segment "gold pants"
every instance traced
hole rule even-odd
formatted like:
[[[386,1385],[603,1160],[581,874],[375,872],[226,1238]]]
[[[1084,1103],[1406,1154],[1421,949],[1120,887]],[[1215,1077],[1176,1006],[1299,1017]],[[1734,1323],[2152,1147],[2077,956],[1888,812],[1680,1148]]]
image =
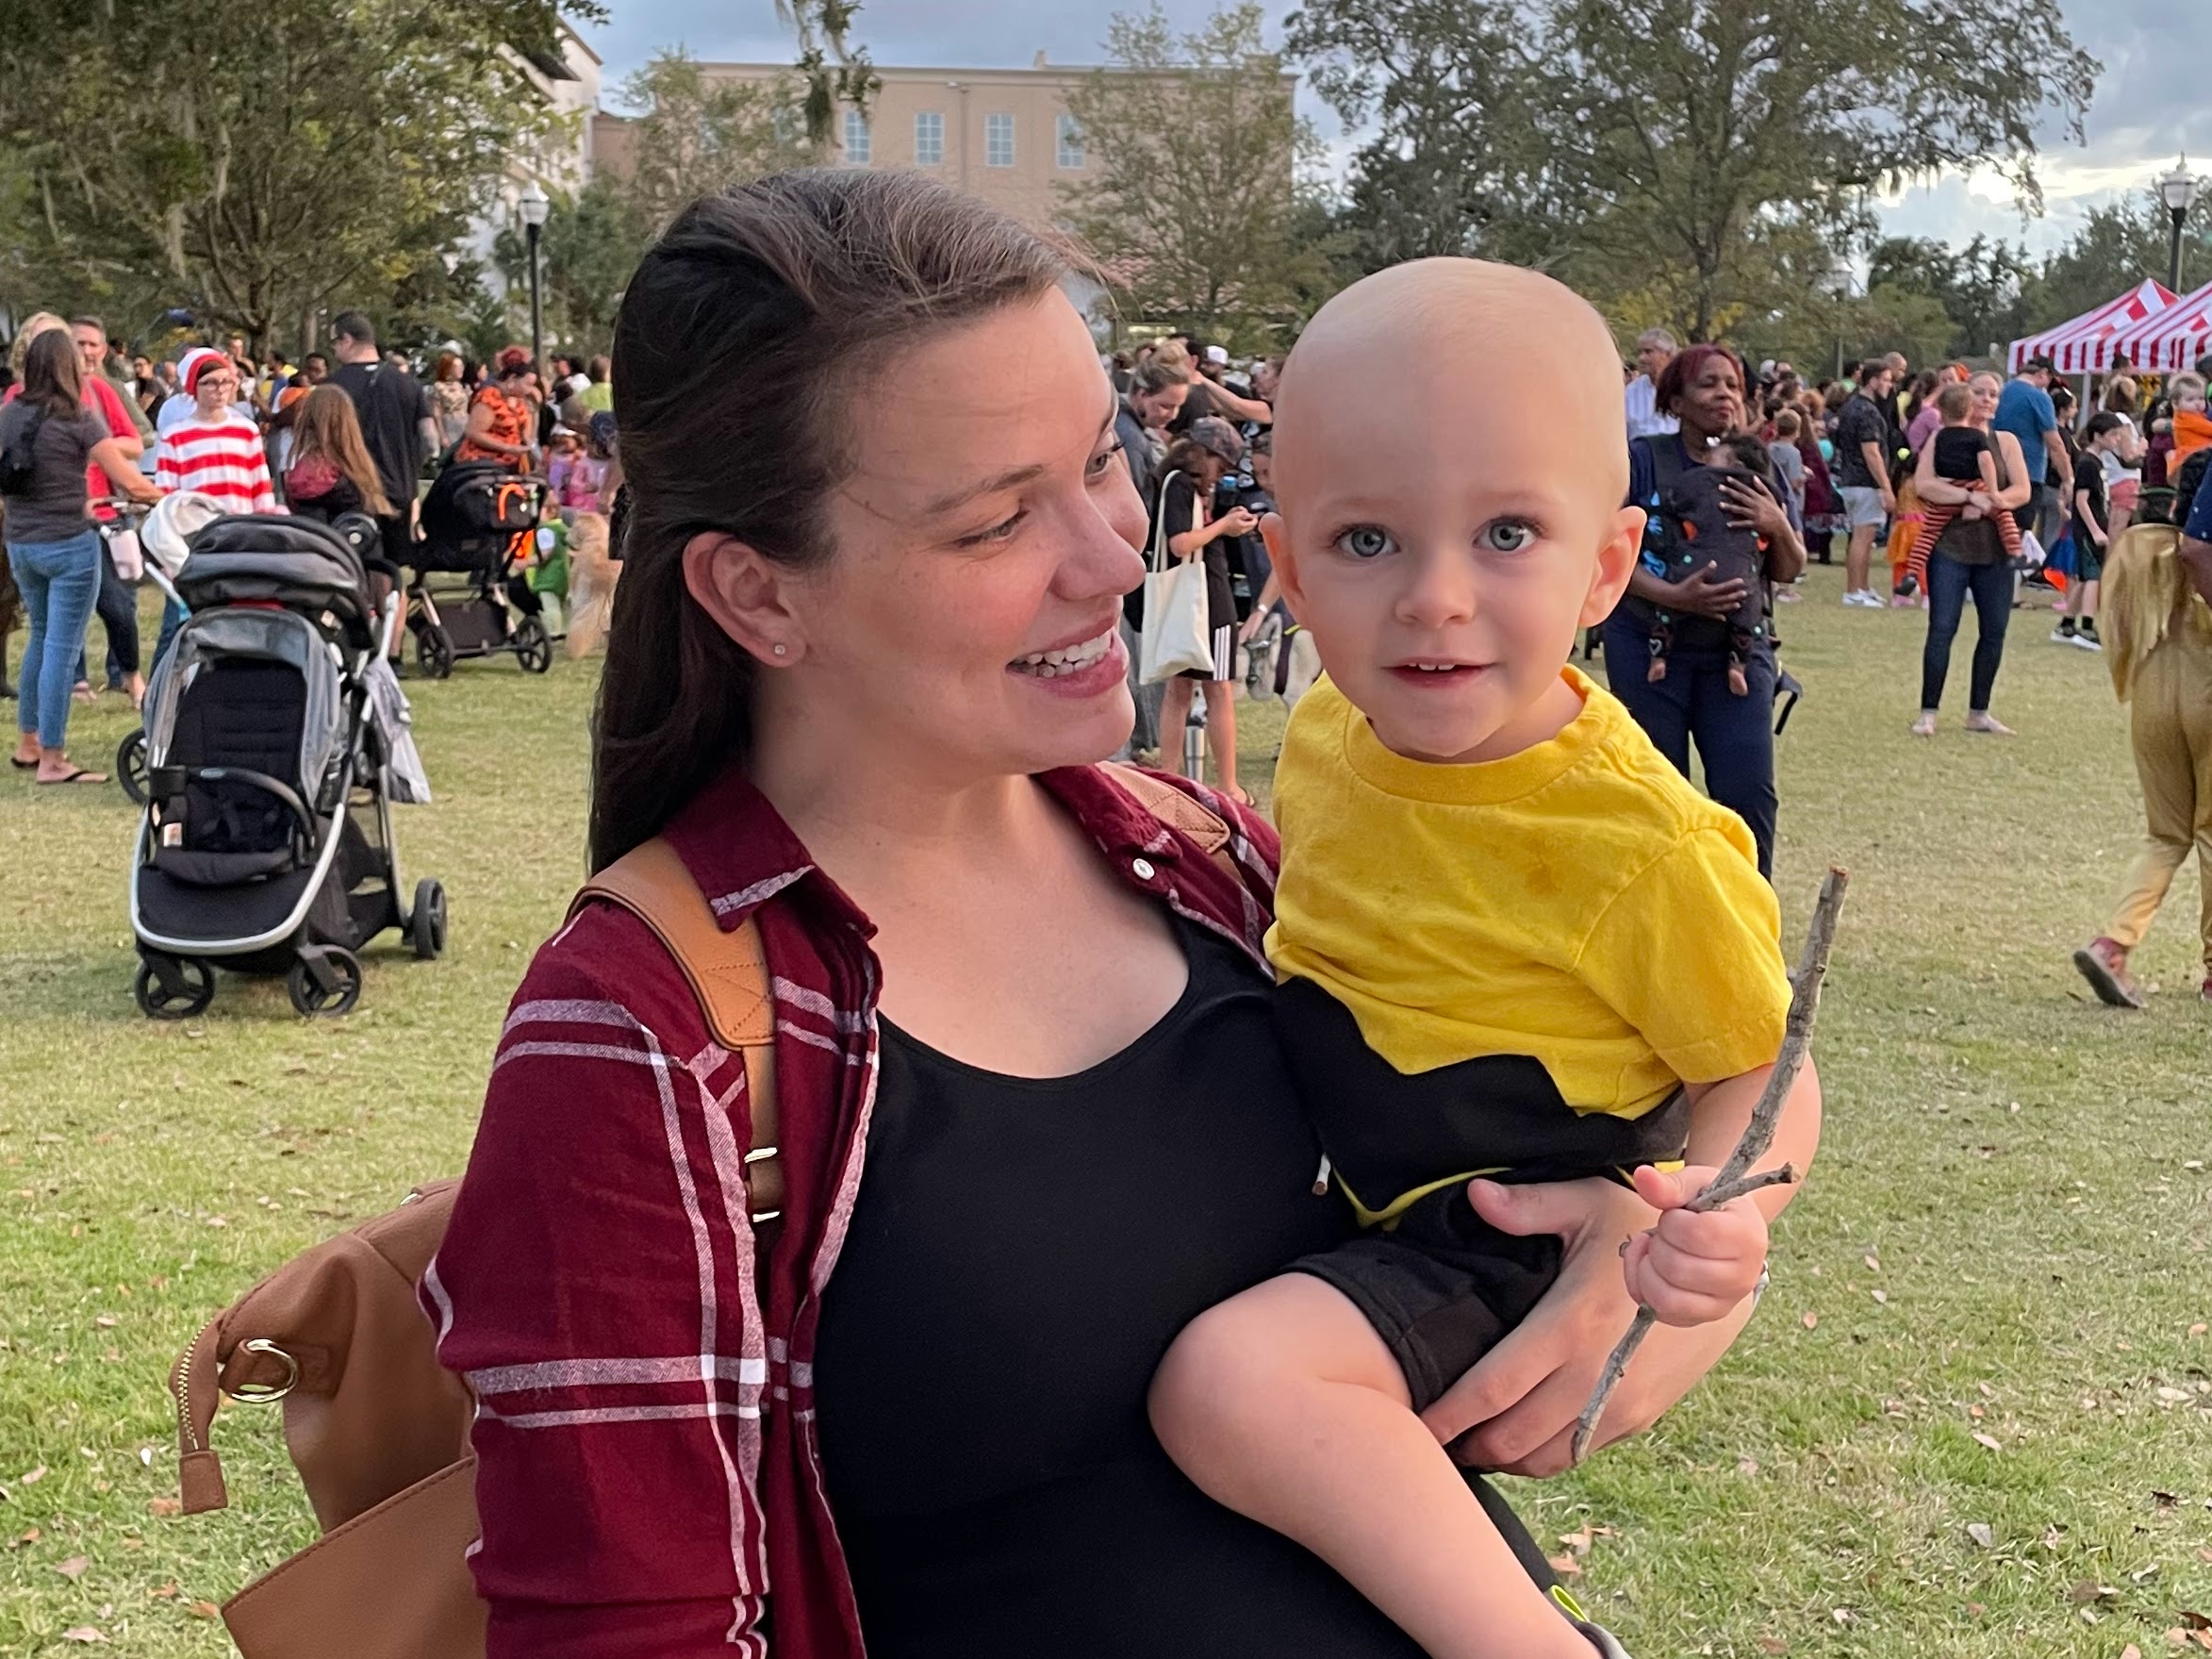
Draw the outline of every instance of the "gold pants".
[[[2212,646],[2179,625],[2138,664],[2131,688],[2132,742],[2146,809],[2148,838],[2130,870],[2107,936],[2123,948],[2133,950],[2147,931],[2193,845],[2198,854],[2201,899],[2201,929],[2207,970],[2212,971]]]

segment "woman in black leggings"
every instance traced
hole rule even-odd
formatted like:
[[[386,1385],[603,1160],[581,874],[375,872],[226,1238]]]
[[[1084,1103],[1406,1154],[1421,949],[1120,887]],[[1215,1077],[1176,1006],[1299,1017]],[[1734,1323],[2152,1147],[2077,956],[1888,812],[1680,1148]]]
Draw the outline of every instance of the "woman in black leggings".
[[[1988,735],[2012,735],[1989,710],[2001,661],[2014,591],[2014,572],[1992,518],[1955,518],[1934,547],[1928,561],[1928,631],[1923,651],[1921,711],[1911,729],[1919,737],[1934,736],[1953,647],[1970,592],[1978,614],[1978,636],[1973,656],[1966,730]],[[1991,511],[2014,511],[2024,530],[2033,515],[2032,494],[2019,440],[2009,433],[1989,432],[1996,446],[2000,489],[1996,498],[1979,497],[1979,491],[1937,476],[1934,468],[1935,445],[1931,440],[1921,452],[1915,484],[1923,502],[1955,506],[1972,500]],[[1973,377],[1971,424],[1988,433],[2003,389],[1998,376],[1986,373]]]

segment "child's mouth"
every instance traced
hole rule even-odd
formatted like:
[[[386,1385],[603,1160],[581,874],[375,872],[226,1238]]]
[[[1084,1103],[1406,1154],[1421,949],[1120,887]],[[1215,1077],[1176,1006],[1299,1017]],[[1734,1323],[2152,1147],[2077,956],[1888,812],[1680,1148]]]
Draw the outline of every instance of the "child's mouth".
[[[1440,659],[1418,659],[1391,666],[1387,672],[1401,683],[1428,689],[1464,687],[1488,672],[1488,666]]]

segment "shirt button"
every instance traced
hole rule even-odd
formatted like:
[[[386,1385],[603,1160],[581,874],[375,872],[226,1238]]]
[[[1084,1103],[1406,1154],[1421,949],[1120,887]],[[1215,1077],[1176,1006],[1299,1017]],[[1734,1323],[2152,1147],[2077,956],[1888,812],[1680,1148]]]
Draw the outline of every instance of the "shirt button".
[[[1132,872],[1139,880],[1147,881],[1152,880],[1156,872],[1153,865],[1147,860],[1142,857],[1137,857],[1132,861],[1131,868]]]

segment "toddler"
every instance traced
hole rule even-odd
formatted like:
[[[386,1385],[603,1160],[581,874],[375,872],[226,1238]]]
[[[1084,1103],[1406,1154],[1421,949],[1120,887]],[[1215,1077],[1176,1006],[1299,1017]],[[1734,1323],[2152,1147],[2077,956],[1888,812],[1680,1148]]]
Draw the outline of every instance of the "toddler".
[[[1578,630],[1609,615],[1636,568],[1645,514],[1622,505],[1628,483],[1614,345],[1595,311],[1548,276],[1469,260],[1432,258],[1373,274],[1328,302],[1291,354],[1275,406],[1277,512],[1263,526],[1287,602],[1314,639],[1326,672],[1290,719],[1276,782],[1284,855],[1268,953],[1279,975],[1277,1022],[1327,1154],[1365,1231],[1201,1316],[1176,1339],[1153,1385],[1152,1419],[1169,1453],[1203,1490],[1320,1554],[1436,1659],[1620,1659],[1619,1643],[1534,1585],[1443,1444],[1475,1424],[1457,1384],[1530,1312],[1562,1270],[1565,1240],[1505,1232],[1506,1183],[1602,1178],[1634,1189],[1621,1207],[1658,1224],[1625,1240],[1621,1332],[1640,1300],[1671,1325],[1741,1319],[1759,1280],[1778,1187],[1704,1214],[1686,1209],[1739,1139],[1781,1044],[1790,990],[1779,952],[1777,905],[1742,821],[1692,791],[1612,697],[1569,665]],[[1818,1133],[1818,1087],[1808,1070],[1785,1110],[1775,1155],[1804,1167]],[[1577,1254],[1611,1255],[1616,1221],[1576,1237]],[[1603,1356],[1590,1352],[1587,1370],[1556,1377],[1579,1406]]]
[[[1970,490],[1969,501],[1955,506],[1923,502],[1923,523],[1907,567],[1912,592],[1926,592],[1927,562],[1938,540],[1955,521],[1992,518],[2008,559],[2018,559],[2022,548],[2015,515],[1993,505],[2000,489],[1995,447],[1987,432],[1969,425],[1973,404],[1971,386],[1954,383],[1942,387],[1935,398],[1941,424],[1929,441],[1933,446],[1933,467],[1937,477]]]
[[[1663,560],[1651,559],[1657,572],[1671,581],[1696,565],[1711,564],[1716,581],[1742,580],[1746,594],[1734,613],[1722,621],[1727,636],[1729,687],[1733,695],[1747,696],[1749,655],[1760,640],[1771,639],[1766,539],[1751,528],[1738,526],[1725,489],[1728,482],[1755,482],[1774,493],[1776,484],[1766,446],[1747,433],[1724,440],[1705,465],[1679,468],[1649,503],[1649,510],[1675,523],[1680,570],[1659,569]],[[1678,620],[1673,612],[1659,606],[1653,614],[1646,678],[1654,683],[1664,680]]]

